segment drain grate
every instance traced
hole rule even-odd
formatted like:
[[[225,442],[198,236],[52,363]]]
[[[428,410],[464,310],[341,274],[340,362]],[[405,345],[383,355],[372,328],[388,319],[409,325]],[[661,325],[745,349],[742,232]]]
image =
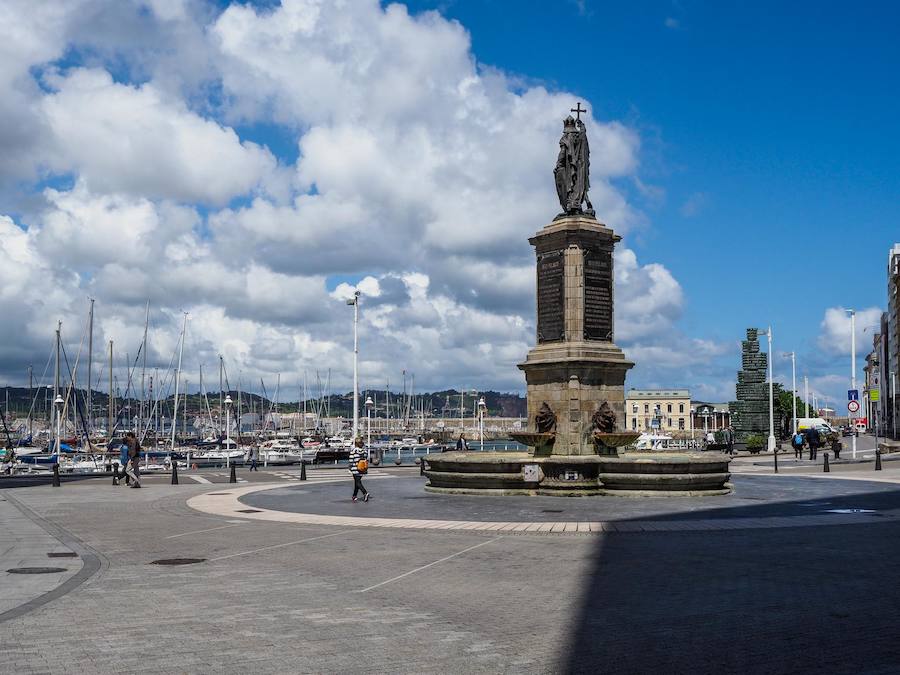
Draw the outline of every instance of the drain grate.
[[[49,567],[24,567],[22,568],[15,568],[7,569],[6,571],[11,574],[53,574],[67,571],[67,568]]]
[[[171,559],[162,559],[153,561],[149,564],[168,566],[187,565],[201,563],[207,560],[204,558],[173,558]]]
[[[545,513],[562,513],[565,511],[561,509],[543,509],[542,512]]]
[[[76,558],[77,554],[74,552],[50,552],[46,555],[51,558]]]
[[[208,496],[220,496],[229,495],[232,493],[207,493]]]
[[[242,513],[258,513],[263,511],[256,509],[243,509],[241,510],[237,510],[237,512]]]

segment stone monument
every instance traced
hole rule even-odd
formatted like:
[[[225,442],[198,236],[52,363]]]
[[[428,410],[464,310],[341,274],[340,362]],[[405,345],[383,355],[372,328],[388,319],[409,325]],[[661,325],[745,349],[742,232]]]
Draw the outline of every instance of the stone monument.
[[[747,340],[742,341],[742,369],[737,373],[736,394],[737,401],[729,403],[731,414],[731,424],[738,440],[742,441],[750,434],[767,436],[769,427],[769,395],[767,381],[768,354],[760,352],[760,346],[757,327],[746,329]]]
[[[634,366],[614,342],[614,246],[622,238],[597,219],[588,197],[590,156],[586,128],[579,115],[584,111],[579,104],[565,120],[553,177],[562,212],[529,239],[536,253],[536,345],[518,366],[525,373],[529,430],[511,436],[531,449],[526,453],[449,452],[427,457],[428,490],[439,492],[581,495],[608,494],[721,494],[726,492],[728,457],[714,453],[700,455],[619,457],[618,449],[632,444],[641,434],[619,428],[617,420],[625,420],[624,391],[626,372]]]

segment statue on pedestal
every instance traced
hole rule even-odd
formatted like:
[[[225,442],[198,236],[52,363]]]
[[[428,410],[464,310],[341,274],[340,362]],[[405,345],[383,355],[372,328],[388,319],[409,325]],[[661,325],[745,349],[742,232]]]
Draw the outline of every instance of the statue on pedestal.
[[[580,113],[584,111],[579,104],[571,111],[576,113],[577,117],[568,116],[564,121],[564,131],[559,143],[560,149],[554,173],[556,187],[563,214],[568,215],[583,214],[594,216],[594,210],[588,197],[589,183],[589,147],[585,125],[580,119]],[[586,203],[586,209],[582,209],[582,203]]]

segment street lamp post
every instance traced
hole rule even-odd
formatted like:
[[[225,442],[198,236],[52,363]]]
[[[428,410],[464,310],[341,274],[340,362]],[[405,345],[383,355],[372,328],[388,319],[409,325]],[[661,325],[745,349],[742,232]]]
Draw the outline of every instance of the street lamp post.
[[[856,390],[856,350],[855,327],[855,310],[849,308],[850,320],[851,344],[851,390]],[[852,449],[852,456],[855,460],[857,456],[857,446],[855,417],[855,413],[850,413],[850,419],[852,431],[851,437]]]
[[[768,452],[774,452],[776,447],[776,440],[774,434],[774,406],[773,377],[772,328],[770,324],[766,332],[768,343],[768,354],[769,378],[769,425]]]
[[[795,353],[794,351],[784,354],[785,357],[790,357],[792,362],[792,416],[793,422],[792,426],[794,435],[797,435],[797,415],[796,404],[797,394],[796,371],[796,362]]]
[[[57,458],[56,462],[59,466],[62,455],[61,446],[61,410],[64,402],[61,396],[58,393],[54,401],[56,409],[56,442]]]
[[[371,396],[367,396],[364,403],[367,413],[367,456],[370,451],[371,441],[371,413],[374,403]]]
[[[230,412],[233,402],[229,393],[224,400],[226,412],[226,426],[225,431],[226,433],[225,444],[226,468],[230,468]]]
[[[483,423],[484,413],[486,408],[486,404],[483,396],[478,400],[479,422],[480,450],[483,451],[484,431],[484,427]]]
[[[354,291],[354,297],[346,302],[354,307],[354,315],[353,334],[354,338],[353,365],[353,418],[352,435],[354,442],[357,437],[359,432],[358,387],[358,333],[359,305],[360,291]]]

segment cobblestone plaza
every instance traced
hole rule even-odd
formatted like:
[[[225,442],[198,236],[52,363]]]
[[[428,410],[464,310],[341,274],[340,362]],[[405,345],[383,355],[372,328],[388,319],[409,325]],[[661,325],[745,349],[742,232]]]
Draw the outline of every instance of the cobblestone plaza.
[[[197,473],[204,481],[173,486],[163,477],[148,477],[143,490],[130,490],[95,479],[2,490],[0,512],[10,540],[3,555],[3,673],[386,672],[830,672],[891,671],[900,658],[893,634],[900,598],[887,577],[900,532],[900,472],[888,463],[876,482],[870,464],[823,475],[813,466],[773,475],[767,465],[748,461],[736,477],[733,496],[696,500],[449,497],[422,493],[422,479],[415,468],[374,469],[368,482],[374,499],[367,504],[349,502],[351,483],[342,469],[313,469],[304,483],[296,470],[264,471],[230,485],[225,474]],[[9,574],[4,570],[39,565],[66,569],[52,576]],[[168,559],[200,559],[196,564],[166,566],[152,563]],[[48,558],[48,553],[74,552],[78,558]]]

